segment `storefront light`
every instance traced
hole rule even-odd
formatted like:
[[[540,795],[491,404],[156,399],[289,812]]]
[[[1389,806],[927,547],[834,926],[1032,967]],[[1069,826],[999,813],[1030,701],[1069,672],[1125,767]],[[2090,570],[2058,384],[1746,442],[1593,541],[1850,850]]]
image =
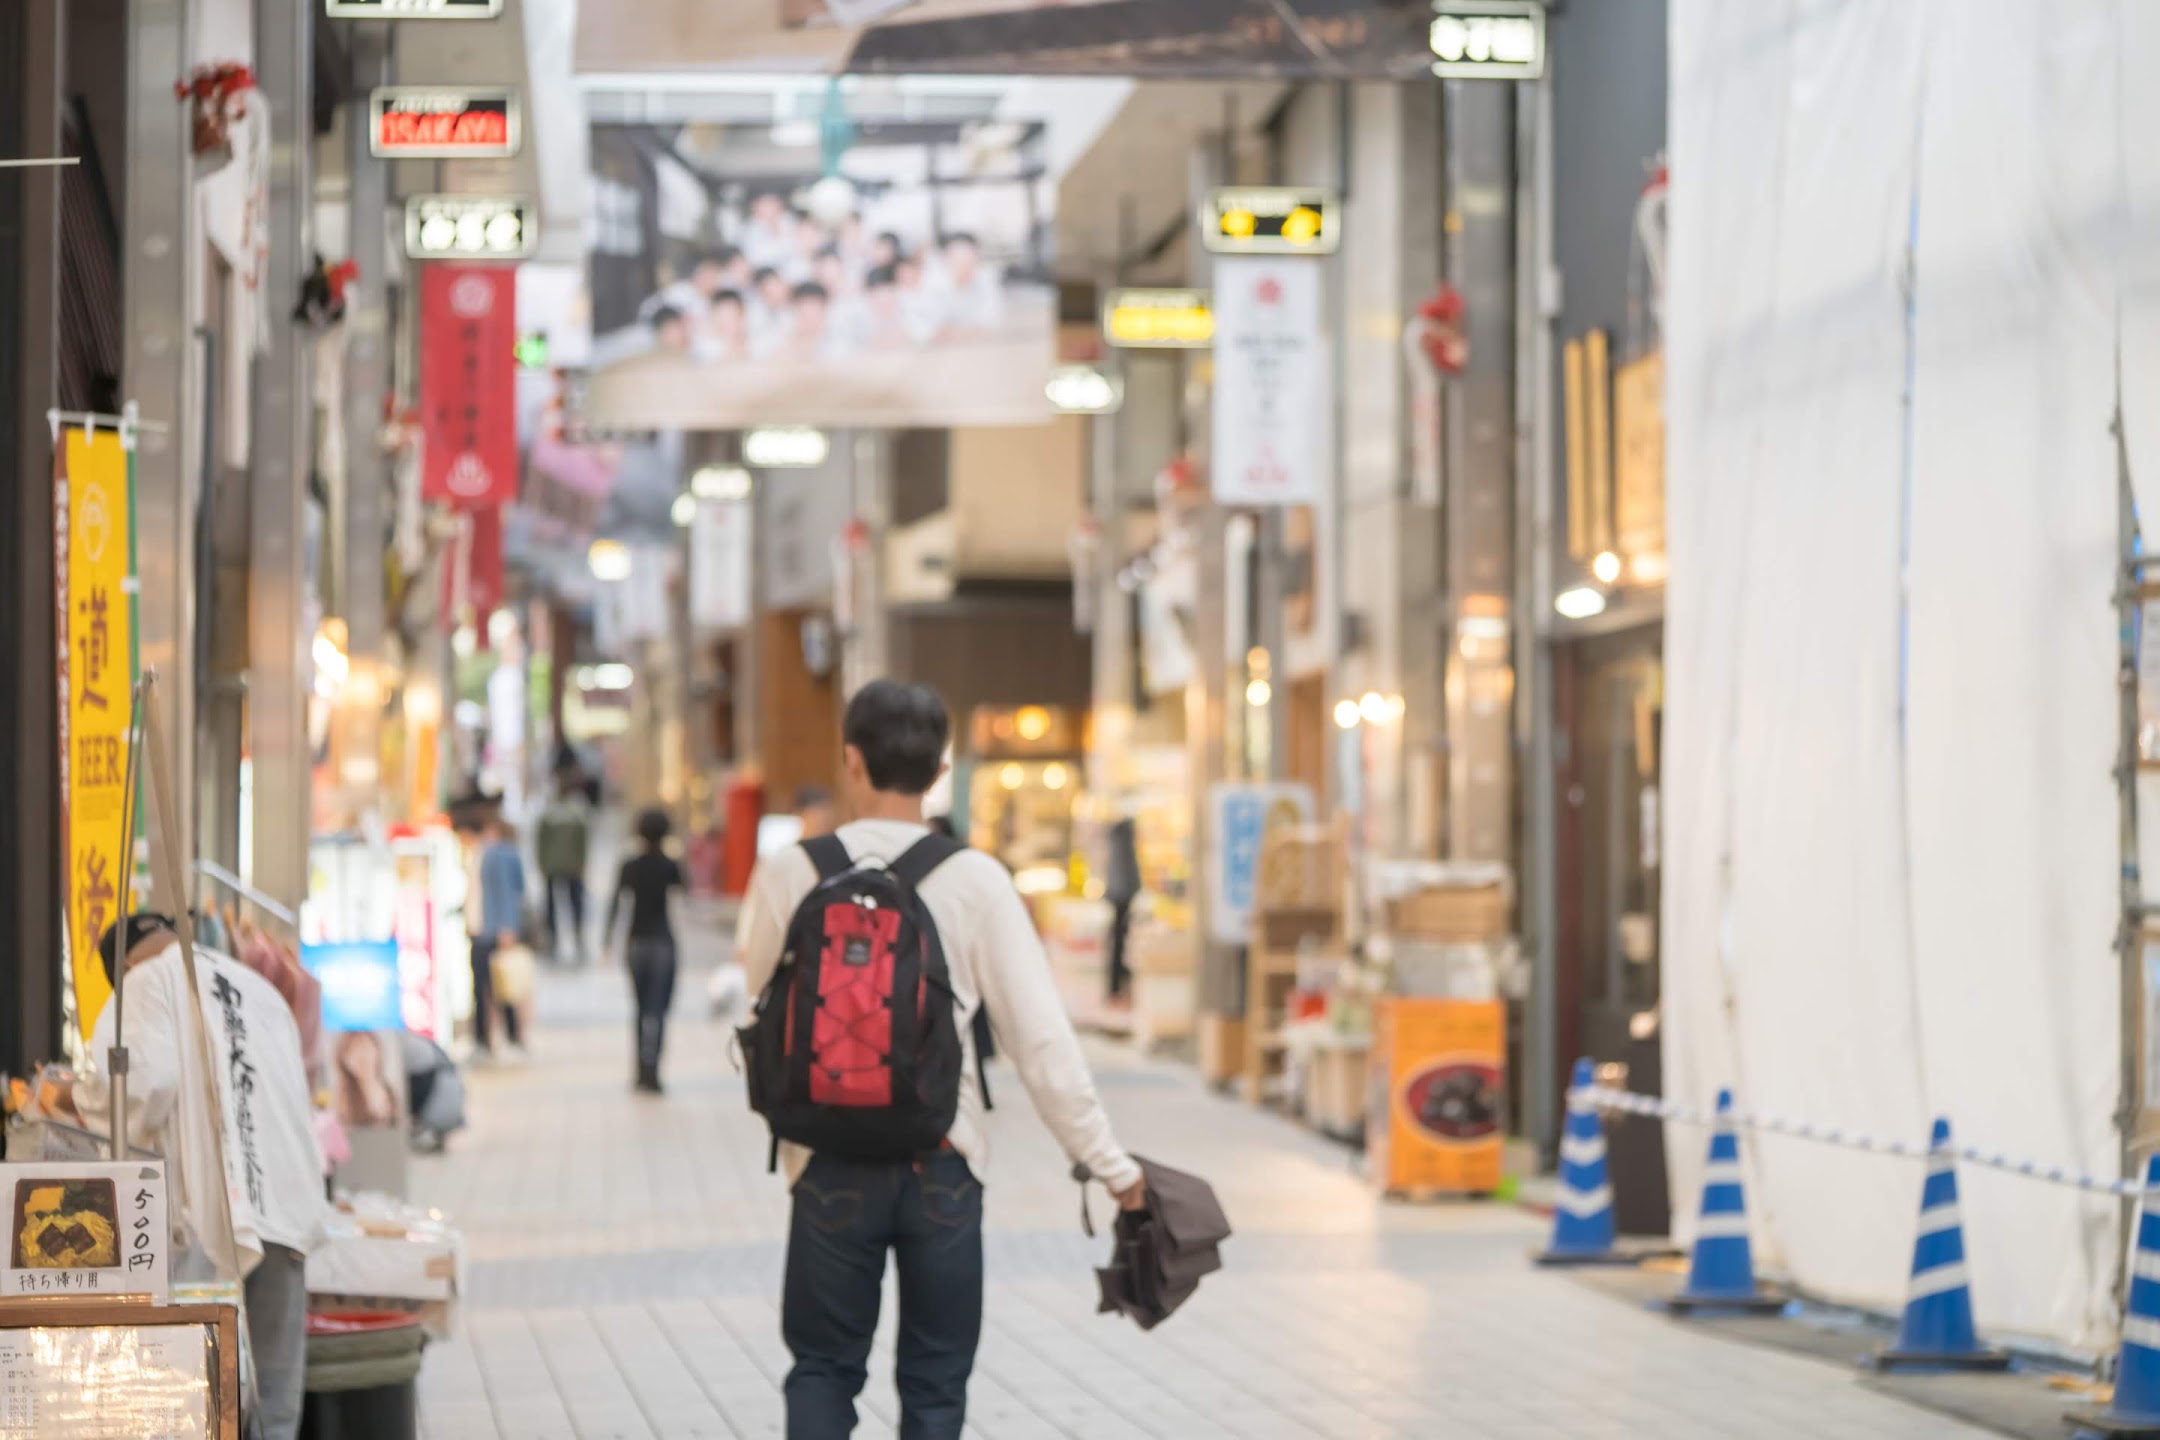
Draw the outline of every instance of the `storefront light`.
[[[477,634],[471,625],[460,625],[452,632],[451,641],[452,652],[459,660],[471,657],[477,650]]]
[[[677,495],[671,505],[670,514],[673,523],[679,528],[688,528],[695,522],[699,504],[698,498],[694,493],[686,491]]]
[[[1383,724],[1393,716],[1388,698],[1377,692],[1368,692],[1360,698],[1357,706],[1360,716],[1367,724]]]
[[[1618,581],[1622,572],[1622,563],[1620,557],[1612,551],[1606,550],[1596,555],[1591,564],[1592,573],[1601,584],[1609,586]]]
[[[1561,592],[1554,601],[1556,611],[1565,618],[1578,620],[1592,618],[1602,613],[1607,608],[1607,598],[1602,590],[1589,586],[1577,586]]]
[[[588,549],[588,566],[595,579],[605,582],[618,582],[627,579],[632,572],[633,564],[629,548],[620,541],[609,539],[597,539]]]
[[[1646,585],[1658,585],[1666,582],[1668,567],[1666,556],[1661,552],[1642,552],[1631,557],[1629,564],[1631,577],[1636,583]]]
[[[829,441],[823,431],[809,427],[791,426],[753,429],[745,434],[742,445],[743,460],[749,465],[760,468],[809,468],[823,464],[829,455]]]
[[[1020,789],[1025,779],[1025,772],[1019,764],[1006,764],[1000,772],[999,780],[1002,788],[1007,791],[1016,791]]]
[[[1248,706],[1257,709],[1268,707],[1272,697],[1271,683],[1264,679],[1253,679],[1246,688],[1245,696]]]
[[[1334,719],[1337,726],[1345,731],[1354,729],[1360,724],[1361,714],[1359,703],[1348,698],[1338,702],[1334,708]]]
[[[581,667],[574,679],[578,688],[585,691],[622,691],[630,689],[634,682],[634,670],[630,665],[618,662]]]
[[[749,499],[752,488],[752,479],[749,471],[742,466],[732,465],[711,465],[698,468],[691,477],[691,494],[700,500],[723,502]]]
[[[313,640],[312,655],[318,679],[333,687],[342,686],[351,672],[348,658],[331,636],[319,632]]]
[[[1067,770],[1062,764],[1052,763],[1043,768],[1041,779],[1044,787],[1052,791],[1061,791],[1066,787],[1069,777]]]
[[[1019,708],[1015,716],[1015,724],[1020,738],[1030,742],[1040,741],[1049,733],[1051,718],[1047,710],[1036,705]]]

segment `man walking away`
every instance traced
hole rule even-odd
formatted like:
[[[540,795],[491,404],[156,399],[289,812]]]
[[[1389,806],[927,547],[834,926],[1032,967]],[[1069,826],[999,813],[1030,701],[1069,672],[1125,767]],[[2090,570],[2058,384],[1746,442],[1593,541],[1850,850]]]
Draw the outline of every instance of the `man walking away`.
[[[537,860],[546,891],[548,931],[552,958],[560,957],[566,935],[561,923],[565,909],[571,926],[567,933],[572,964],[582,965],[586,957],[586,880],[588,865],[591,809],[582,789],[580,773],[573,769],[556,771],[553,793],[540,818],[536,840]]]
[[[812,1021],[798,1027],[820,1054],[846,1052],[860,1068],[808,1082],[808,1099],[826,1096],[834,1128],[861,1127],[880,1114],[903,1110],[889,1052],[908,1042],[943,1065],[950,1128],[906,1158],[889,1158],[911,1138],[837,1148],[777,1144],[794,1192],[781,1324],[795,1363],[785,1384],[788,1440],[841,1440],[852,1433],[877,1320],[887,1252],[897,1260],[900,1317],[896,1365],[903,1440],[954,1440],[961,1435],[983,1307],[982,1182],[989,1168],[986,1102],[975,1054],[981,1012],[1012,1059],[1037,1111],[1069,1157],[1104,1181],[1128,1210],[1145,1200],[1140,1168],[1115,1141],[1028,913],[1009,876],[993,858],[935,837],[923,821],[923,796],[941,775],[949,725],[943,703],[928,687],[880,680],[856,693],[844,717],[844,801],[853,819],[832,839],[776,852],[760,862],[743,909],[739,949],[761,1013],[745,1033],[748,1064],[766,1057],[775,1003],[803,1002],[809,959],[799,947],[782,960],[797,917],[824,926]],[[909,914],[896,919],[843,904],[816,911],[848,883],[896,890]],[[907,934],[912,915],[928,917],[921,960],[875,938]],[[915,1032],[904,1042],[892,1022],[903,992],[915,1000]],[[861,993],[881,973],[893,995],[880,1002]],[[924,1020],[954,1028],[923,1036]]]
[[[486,822],[478,868],[481,893],[480,924],[471,941],[475,1044],[480,1055],[492,1056],[492,1021],[498,1002],[493,977],[493,963],[497,952],[517,944],[525,919],[525,875],[523,862],[507,821],[497,811]],[[504,998],[500,1003],[508,1047],[516,1054],[522,1051],[517,1006]]]
[[[663,850],[672,826],[665,811],[651,808],[639,817],[637,829],[645,849],[623,865],[608,914],[607,935],[614,936],[618,914],[627,898],[630,908],[627,966],[636,1006],[635,1039],[637,1073],[634,1088],[641,1093],[661,1094],[659,1071],[667,1017],[672,1001],[678,966],[678,950],[669,902],[687,889],[681,865]]]

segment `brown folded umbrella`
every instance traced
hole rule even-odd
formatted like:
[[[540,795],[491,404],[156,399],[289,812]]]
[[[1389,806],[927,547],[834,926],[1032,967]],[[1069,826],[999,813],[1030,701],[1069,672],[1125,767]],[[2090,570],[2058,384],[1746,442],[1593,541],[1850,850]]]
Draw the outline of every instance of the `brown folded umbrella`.
[[[1097,1271],[1100,1293],[1099,1313],[1124,1313],[1147,1331],[1164,1321],[1195,1292],[1202,1277],[1221,1268],[1220,1243],[1231,1235],[1231,1227],[1211,1186],[1198,1177],[1137,1157],[1147,1185],[1144,1209],[1119,1213],[1114,1230],[1114,1247],[1109,1265]]]

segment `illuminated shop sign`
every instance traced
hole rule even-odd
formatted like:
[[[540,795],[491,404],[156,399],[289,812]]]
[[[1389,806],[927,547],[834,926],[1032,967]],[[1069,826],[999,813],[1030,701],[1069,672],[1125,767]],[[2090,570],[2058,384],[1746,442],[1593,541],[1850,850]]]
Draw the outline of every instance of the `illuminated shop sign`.
[[[384,20],[399,19],[493,19],[501,13],[504,0],[326,0],[326,14],[331,18],[374,19]]]
[[[392,158],[504,157],[516,155],[521,143],[521,119],[516,94],[509,89],[455,89],[435,87],[382,87],[371,92],[369,144],[374,156]]]
[[[1215,323],[1209,292],[1189,289],[1125,289],[1110,290],[1104,305],[1102,326],[1106,342],[1118,348],[1206,348],[1212,341]]]
[[[537,239],[535,218],[527,201],[514,198],[453,195],[426,195],[409,197],[406,208],[406,245],[408,257],[426,260],[513,260],[530,255]]]
[[[1527,0],[1436,0],[1430,31],[1433,74],[1445,78],[1532,80],[1542,77],[1545,57],[1545,12],[1542,4]]]
[[[1240,187],[1214,190],[1203,204],[1199,218],[1203,245],[1212,252],[1235,254],[1332,254],[1339,242],[1340,204],[1337,197],[1327,191],[1287,187]]]

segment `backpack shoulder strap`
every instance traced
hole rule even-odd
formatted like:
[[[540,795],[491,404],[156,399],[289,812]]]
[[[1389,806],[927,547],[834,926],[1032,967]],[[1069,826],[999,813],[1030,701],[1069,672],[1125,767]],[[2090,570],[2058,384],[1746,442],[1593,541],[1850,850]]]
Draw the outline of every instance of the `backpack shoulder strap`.
[[[918,888],[937,867],[966,848],[955,839],[934,832],[921,838],[889,865],[889,873],[911,890]]]
[[[845,872],[853,866],[853,861],[843,842],[836,835],[826,834],[801,842],[816,868],[820,881],[830,880]]]

